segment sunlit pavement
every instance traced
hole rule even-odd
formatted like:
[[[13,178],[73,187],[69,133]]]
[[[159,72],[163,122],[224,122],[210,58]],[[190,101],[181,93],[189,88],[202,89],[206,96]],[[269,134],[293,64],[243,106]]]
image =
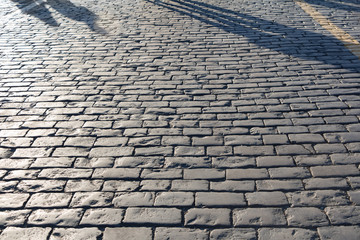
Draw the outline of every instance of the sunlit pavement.
[[[325,239],[360,240],[360,122],[360,58],[360,3],[356,0],[181,0],[47,0],[0,0],[0,239],[107,239],[202,239],[206,240],[221,239]]]

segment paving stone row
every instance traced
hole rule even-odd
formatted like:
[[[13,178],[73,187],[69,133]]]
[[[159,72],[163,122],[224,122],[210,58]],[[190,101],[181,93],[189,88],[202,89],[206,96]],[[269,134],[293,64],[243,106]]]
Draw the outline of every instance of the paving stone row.
[[[6,11],[0,14],[0,127],[0,239],[278,239],[360,239],[360,209],[360,95],[360,60],[345,48],[343,43],[334,37],[309,16],[293,1],[261,0],[250,1],[190,0],[146,0],[86,1],[49,0],[33,9],[16,14],[11,14],[30,2],[1,0]],[[338,12],[332,5],[360,6],[351,0],[347,3],[317,3],[310,1],[319,11],[341,17],[337,23],[352,34],[358,29],[353,19],[347,26],[347,17],[357,15],[357,8],[342,7]]]

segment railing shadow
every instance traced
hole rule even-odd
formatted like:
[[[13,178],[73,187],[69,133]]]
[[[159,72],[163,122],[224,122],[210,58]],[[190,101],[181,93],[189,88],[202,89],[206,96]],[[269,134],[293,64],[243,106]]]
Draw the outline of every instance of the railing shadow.
[[[283,53],[287,55],[309,60],[315,60],[323,62],[324,64],[341,65],[342,59],[352,58],[353,64],[345,64],[340,67],[346,68],[354,72],[360,72],[360,60],[344,47],[342,42],[334,37],[328,36],[318,33],[288,26],[246,14],[195,0],[170,0],[166,1],[158,0],[144,0],[146,1],[173,11],[193,18],[205,23],[221,29],[227,32],[243,36],[247,38],[250,42],[262,47]]]
[[[73,20],[79,22],[84,22],[92,31],[103,34],[106,34],[106,31],[97,24],[98,16],[92,12],[85,7],[81,6],[77,6],[68,0],[48,0],[45,2],[32,0],[28,1],[20,0],[11,0],[16,3],[16,5],[19,9],[23,9],[27,5],[34,3],[39,3],[37,6],[25,12],[39,19],[49,25],[54,26],[60,26],[57,22],[51,14],[51,13],[46,6],[49,6],[65,17]]]

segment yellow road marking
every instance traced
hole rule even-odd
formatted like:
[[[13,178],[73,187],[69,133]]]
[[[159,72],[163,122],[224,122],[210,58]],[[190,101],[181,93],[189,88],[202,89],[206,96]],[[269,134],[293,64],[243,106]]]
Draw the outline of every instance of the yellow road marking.
[[[360,42],[355,39],[349,34],[334,24],[314,8],[309,4],[305,2],[302,0],[295,0],[296,3],[308,14],[324,28],[329,31],[332,35],[344,43],[344,46],[350,50],[353,54],[360,58]]]

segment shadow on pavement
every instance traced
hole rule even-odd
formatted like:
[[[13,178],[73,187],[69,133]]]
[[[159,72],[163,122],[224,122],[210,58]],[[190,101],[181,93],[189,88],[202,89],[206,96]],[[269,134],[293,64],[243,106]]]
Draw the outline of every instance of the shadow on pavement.
[[[334,8],[347,11],[353,11],[360,12],[360,7],[356,7],[358,6],[344,4],[344,2],[350,4],[360,4],[360,2],[340,0],[334,0],[330,1],[324,0],[303,0],[306,2],[310,4],[322,6],[329,8]]]
[[[45,3],[46,2],[41,2],[33,0],[10,0],[15,3],[16,3],[16,6],[25,13],[33,16],[39,19],[49,25],[54,27],[59,25],[56,20],[52,17],[51,12],[46,8]],[[23,9],[30,5],[35,4],[36,2],[37,6],[27,11]]]
[[[72,3],[71,1],[67,0],[48,0],[47,3],[48,4],[54,9],[65,17],[79,22],[83,22],[86,23],[91,30],[97,32],[105,33],[106,31],[100,27],[96,23],[98,18],[97,15],[92,12],[85,7],[81,6],[77,6]]]
[[[47,24],[53,26],[60,26],[52,16],[51,13],[47,8],[46,5],[49,6],[65,17],[79,22],[83,22],[93,31],[103,34],[107,32],[96,23],[98,19],[97,15],[92,12],[85,7],[81,6],[75,6],[71,1],[67,0],[47,0],[46,2],[42,2],[35,7],[30,10],[25,12],[26,13],[34,16],[41,20]],[[20,0],[11,0],[17,3],[17,7],[21,9],[30,4],[40,2],[33,0],[28,1]]]
[[[146,1],[190,17],[228,32],[246,37],[250,42],[259,46],[303,59],[320,61],[325,64],[338,65],[353,72],[360,72],[360,60],[344,47],[342,42],[334,37],[328,36],[318,33],[288,26],[256,17],[250,15],[209,4],[193,0],[171,0],[167,1],[157,0],[146,0]],[[344,59],[352,61],[343,64]]]

